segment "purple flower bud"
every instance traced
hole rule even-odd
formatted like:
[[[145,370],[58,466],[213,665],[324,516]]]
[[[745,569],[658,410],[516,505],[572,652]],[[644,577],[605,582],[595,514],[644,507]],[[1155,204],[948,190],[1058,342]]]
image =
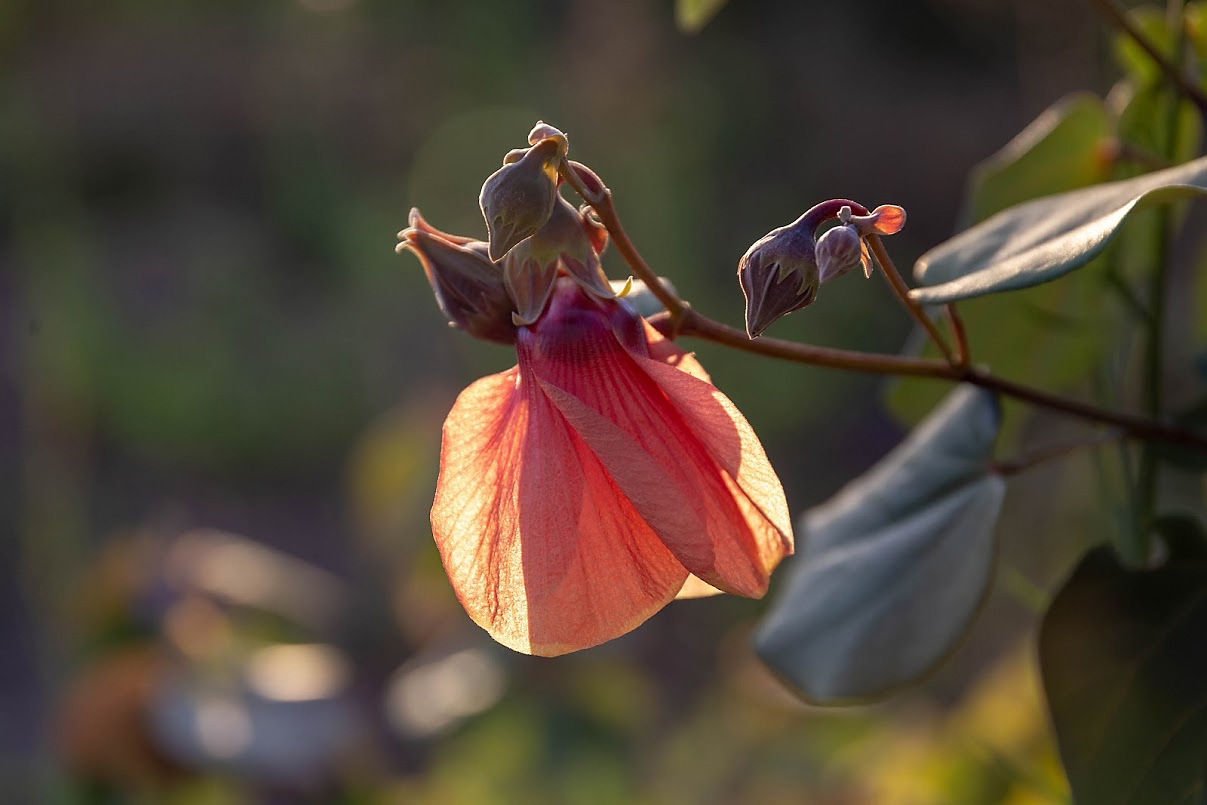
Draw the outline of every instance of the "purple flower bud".
[[[745,320],[747,333],[750,338],[755,338],[762,334],[769,325],[781,317],[809,304],[814,300],[819,282],[818,265],[816,261],[813,234],[817,222],[805,215],[790,225],[773,230],[752,245],[738,263],[738,278],[746,298]]]
[[[819,274],[819,281],[823,283],[841,275],[862,263],[862,246],[859,234],[854,227],[847,225],[839,225],[823,233],[816,243],[816,256]]]
[[[552,212],[557,195],[557,165],[562,156],[564,141],[551,137],[539,141],[515,161],[504,165],[486,180],[480,194],[480,206],[487,225],[489,242],[489,255],[492,260],[499,260],[520,242],[532,236],[545,224]]]
[[[414,208],[410,215],[410,226],[398,234],[401,240],[396,251],[411,250],[420,260],[440,308],[452,324],[479,338],[504,343],[514,343],[516,332],[512,319],[514,307],[499,267],[489,260],[487,243],[444,233],[428,224]]]

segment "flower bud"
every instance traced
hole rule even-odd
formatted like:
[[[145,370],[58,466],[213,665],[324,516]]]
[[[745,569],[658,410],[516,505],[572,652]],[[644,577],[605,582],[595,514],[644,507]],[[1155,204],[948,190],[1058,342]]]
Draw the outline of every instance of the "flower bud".
[[[738,278],[746,298],[745,320],[747,333],[750,338],[757,338],[772,323],[781,317],[811,303],[815,297],[819,282],[818,265],[816,261],[813,234],[816,224],[807,214],[792,224],[773,230],[752,245],[738,262]]]
[[[602,270],[590,233],[581,214],[559,195],[548,219],[540,231],[516,246],[503,260],[504,280],[515,304],[516,314],[513,321],[518,325],[530,325],[541,315],[560,271],[565,273],[585,290],[600,298],[615,298],[614,294]]]
[[[863,250],[859,234],[853,226],[843,224],[835,227],[823,233],[818,240],[815,247],[820,283],[842,275],[862,262]]]
[[[480,205],[488,230],[490,259],[498,261],[519,243],[535,234],[550,217],[557,195],[557,163],[561,159],[564,140],[552,137],[539,141],[518,159],[505,165],[487,178],[481,190]]]
[[[513,304],[498,266],[489,260],[487,243],[445,234],[427,224],[414,208],[410,215],[410,226],[398,234],[402,241],[396,251],[410,250],[419,258],[440,308],[452,324],[479,338],[504,343],[514,343],[516,332],[512,320]]]
[[[559,156],[565,158],[568,153],[568,139],[566,135],[558,129],[539,120],[528,135],[528,141],[530,145],[534,145],[547,139],[553,139],[558,142],[559,148]]]

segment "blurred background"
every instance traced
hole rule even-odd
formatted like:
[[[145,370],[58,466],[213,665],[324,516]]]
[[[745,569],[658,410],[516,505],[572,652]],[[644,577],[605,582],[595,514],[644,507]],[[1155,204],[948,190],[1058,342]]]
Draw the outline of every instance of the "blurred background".
[[[1027,523],[1003,550],[998,586],[970,637],[936,676],[883,705],[832,711],[803,706],[757,662],[747,636],[766,603],[725,597],[674,603],[626,638],[555,661],[518,656],[494,644],[464,616],[445,579],[426,519],[437,471],[440,425],[460,388],[515,361],[511,351],[447,329],[414,257],[392,251],[411,205],[444,230],[482,237],[478,187],[540,117],[569,133],[573,152],[610,184],[629,231],[652,265],[705,313],[737,325],[743,307],[733,268],[749,243],[829,196],[905,206],[910,224],[888,244],[902,266],[954,232],[969,170],[1069,90],[1107,91],[1115,75],[1106,38],[1087,4],[944,0],[813,5],[785,0],[732,0],[698,33],[677,26],[672,0],[273,0],[265,2],[8,0],[0,6],[0,797],[5,802],[626,802],[1059,803],[1067,797],[1044,719],[1029,645],[1039,604],[1074,554],[1060,534],[1089,507],[1084,474],[1073,463],[1018,479],[1003,524]],[[796,512],[822,500],[888,450],[904,432],[883,405],[886,380],[762,361],[701,342],[698,355],[761,435]],[[850,275],[773,333],[827,345],[896,352],[910,325],[883,285]],[[604,261],[614,279],[629,274],[611,251]]]

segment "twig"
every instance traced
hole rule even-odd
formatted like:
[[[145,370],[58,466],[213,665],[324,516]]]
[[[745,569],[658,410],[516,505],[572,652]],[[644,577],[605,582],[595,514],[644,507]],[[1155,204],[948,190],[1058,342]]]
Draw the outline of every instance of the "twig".
[[[963,367],[969,366],[971,360],[971,355],[965,327],[953,302],[944,306],[945,313],[948,320],[949,326],[956,341],[956,365]]]
[[[866,241],[896,295],[913,318],[921,324],[944,356],[948,363],[954,366],[962,365],[963,361],[958,360],[932,320],[920,304],[910,297],[908,287],[884,247],[879,235],[873,233],[866,236]]]
[[[1082,450],[1124,440],[1128,437],[1119,431],[1105,431],[1088,438],[1047,446],[1011,459],[994,462],[993,469],[999,474],[1007,476],[1020,473],[1053,459],[1063,457]]]
[[[1011,381],[975,367],[957,364],[949,358],[947,362],[909,357],[828,348],[771,338],[749,339],[745,333],[702,315],[668,289],[643,259],[627,235],[617,215],[608,190],[600,183],[599,189],[588,188],[572,167],[563,163],[561,174],[594,210],[629,266],[646,284],[667,309],[666,313],[652,318],[651,323],[670,336],[691,335],[745,351],[804,364],[863,372],[921,377],[968,383],[1011,397],[1086,420],[1116,427],[1133,437],[1180,444],[1207,451],[1207,437],[1148,418],[1107,410],[1076,400]],[[883,267],[893,266],[875,235],[869,237],[873,250]],[[894,268],[885,272],[887,276],[900,278]]]
[[[1177,87],[1182,94],[1197,107],[1203,116],[1207,118],[1207,94],[1191,79],[1187,76],[1182,68],[1168,59],[1113,0],[1093,0],[1096,7],[1113,25],[1126,34],[1148,55],[1159,68]]]

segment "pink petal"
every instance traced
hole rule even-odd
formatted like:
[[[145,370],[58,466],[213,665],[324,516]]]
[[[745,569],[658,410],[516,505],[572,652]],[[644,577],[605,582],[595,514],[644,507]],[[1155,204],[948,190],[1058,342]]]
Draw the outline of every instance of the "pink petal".
[[[598,459],[545,397],[536,383],[524,379],[514,369],[476,382],[462,393],[445,423],[440,475],[431,523],[450,580],[469,615],[498,641],[518,651],[551,656],[595,645],[633,629],[673,598],[688,574],[609,477]]]
[[[535,331],[523,330],[517,343],[522,368],[533,373],[554,405],[605,466],[618,487],[690,572],[724,591],[759,597],[765,592],[770,571],[791,548],[791,528],[781,488],[748,424],[732,404],[709,384],[678,368],[626,351],[613,336],[605,313],[559,294]]]
[[[694,353],[686,352],[674,342],[664,336],[643,319],[642,322],[647,340],[649,357],[655,360],[675,367],[705,382],[710,382],[710,376],[696,358]]]
[[[900,231],[905,224],[906,216],[904,209],[896,205],[880,205],[870,214],[876,218],[874,227],[876,232],[883,235],[891,235]]]
[[[727,487],[737,502],[754,536],[762,565],[769,574],[783,557],[793,552],[792,521],[782,486],[751,426],[729,399],[710,384],[680,372],[674,372],[656,361],[637,359],[643,368],[659,385],[680,412],[691,431],[698,437],[710,456],[720,467]]]

